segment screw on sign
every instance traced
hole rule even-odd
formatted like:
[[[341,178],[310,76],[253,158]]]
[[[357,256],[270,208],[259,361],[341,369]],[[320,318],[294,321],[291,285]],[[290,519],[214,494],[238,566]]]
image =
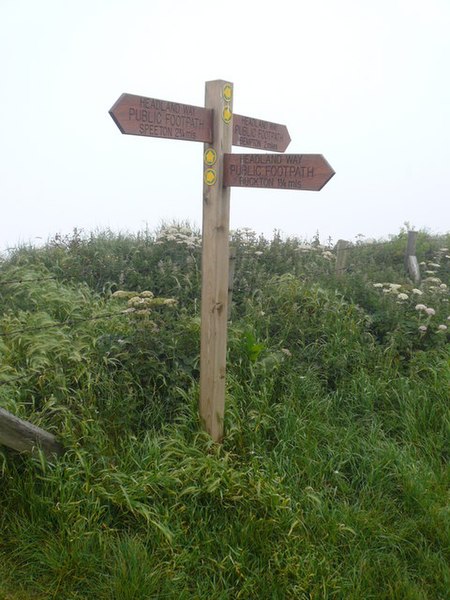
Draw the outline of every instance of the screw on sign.
[[[123,93],[108,112],[123,134],[204,142],[202,253],[202,279],[199,413],[205,428],[215,442],[220,442],[223,437],[223,424],[225,405],[225,388],[229,270],[229,251],[230,187],[248,187],[319,191],[334,176],[334,171],[321,154],[231,154],[232,145],[254,148],[282,153],[290,143],[290,136],[285,125],[233,114],[233,86],[230,82],[219,80],[205,83],[205,106],[201,107]]]

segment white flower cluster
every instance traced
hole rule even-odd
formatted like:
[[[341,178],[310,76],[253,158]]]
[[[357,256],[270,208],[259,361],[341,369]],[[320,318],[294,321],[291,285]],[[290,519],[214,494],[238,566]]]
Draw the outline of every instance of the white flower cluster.
[[[118,290],[112,294],[112,298],[117,299],[129,299],[135,296],[136,296],[136,292],[132,291]]]
[[[192,231],[190,228],[176,225],[172,225],[170,226],[164,226],[161,230],[155,241],[155,244],[162,244],[166,242],[175,242],[176,244],[183,245],[189,248],[197,248],[201,247],[201,236]]]
[[[435,254],[434,259],[430,261],[422,261],[420,264],[421,267],[425,268],[425,274],[430,276],[436,275],[438,270],[444,266],[446,261],[450,260],[449,250],[446,246],[438,249]]]
[[[172,307],[177,304],[177,300],[172,298],[155,298],[153,292],[146,290],[140,293],[132,291],[118,290],[112,294],[112,299],[128,300],[126,309],[121,312],[125,314],[133,314],[140,316],[145,316],[150,314],[153,307],[162,306],[168,306]]]
[[[430,316],[434,316],[436,313],[435,309],[434,309],[423,304],[417,304],[414,309],[420,312],[423,312]]]
[[[419,332],[426,333],[428,330],[430,318],[436,315],[435,309],[431,307],[428,307],[424,304],[418,304],[415,306],[415,310],[428,316],[427,324],[421,324],[418,328]],[[443,333],[448,330],[448,326],[444,324],[439,324],[437,327],[437,333]],[[448,316],[446,320],[450,320],[450,316]]]
[[[422,296],[426,293],[426,297],[433,297],[438,303],[443,302],[448,302],[448,299],[443,297],[447,295],[449,291],[448,286],[436,277],[429,277],[423,280],[424,289],[412,288],[410,291],[411,296]],[[415,304],[415,309],[419,314],[419,321],[418,329],[421,334],[425,334],[430,329],[430,320],[437,315],[436,309],[423,303]],[[377,282],[372,284],[374,288],[378,289],[387,295],[392,295],[398,304],[403,304],[409,299],[409,295],[401,290],[402,285],[395,283],[381,283]],[[447,325],[440,323],[434,330],[438,333],[445,333],[448,329]],[[424,318],[425,322],[420,323]],[[450,320],[450,315],[446,320]]]
[[[335,256],[331,251],[327,250],[323,250],[325,251],[322,251],[322,257],[326,259],[327,260],[331,261],[336,258],[335,257]]]
[[[239,243],[244,246],[253,245],[257,240],[257,234],[253,229],[246,227],[230,231],[232,241],[239,240]]]
[[[398,302],[401,303],[409,299],[408,294],[400,291],[402,285],[395,283],[373,283],[373,287],[377,288],[383,291],[384,294],[390,294],[395,295]]]
[[[138,309],[150,309],[150,308],[153,304],[152,298],[148,297],[134,296],[128,300],[128,306],[129,308]]]
[[[316,250],[316,248],[315,247],[308,244],[300,244],[299,246],[298,244],[297,250],[298,252],[305,253],[310,252]]]
[[[326,258],[328,260],[335,260],[335,254],[330,251],[328,247],[320,244],[299,244],[297,247],[297,251],[302,253],[313,252],[321,252],[322,257]]]

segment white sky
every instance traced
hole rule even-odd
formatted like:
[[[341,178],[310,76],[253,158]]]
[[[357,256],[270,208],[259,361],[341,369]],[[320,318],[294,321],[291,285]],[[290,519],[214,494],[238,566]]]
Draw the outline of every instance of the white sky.
[[[258,0],[217,2],[196,0],[0,0],[0,249],[60,233],[70,233],[75,226],[87,232],[100,228],[136,232],[147,227],[152,231],[165,220],[186,220],[201,227],[203,143],[122,135],[107,112],[122,92],[203,106],[205,80],[224,79],[234,83],[234,112],[287,125],[292,140],[288,153],[322,153],[337,173],[320,192],[306,192],[233,188],[231,194],[231,228],[249,227],[270,237],[275,228],[284,234],[310,238],[318,231],[322,240],[353,239],[359,232],[368,237],[382,237],[398,232],[405,222],[437,233],[450,231],[450,0],[281,0],[277,2]],[[252,152],[244,148],[234,148],[234,152]]]

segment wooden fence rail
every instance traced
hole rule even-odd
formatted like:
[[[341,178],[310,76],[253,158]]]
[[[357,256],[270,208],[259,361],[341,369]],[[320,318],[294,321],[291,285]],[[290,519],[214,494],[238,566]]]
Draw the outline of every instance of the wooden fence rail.
[[[49,433],[27,421],[21,419],[13,415],[4,409],[0,408],[0,443],[19,452],[28,452],[35,453],[40,448],[47,457],[63,455],[64,450],[63,446],[58,442],[53,434]]]

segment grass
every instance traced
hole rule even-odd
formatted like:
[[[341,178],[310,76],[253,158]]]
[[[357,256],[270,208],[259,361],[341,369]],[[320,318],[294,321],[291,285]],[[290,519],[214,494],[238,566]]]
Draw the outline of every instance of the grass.
[[[0,405],[58,434],[68,452],[55,462],[0,449],[0,600],[53,599],[241,598],[282,599],[446,599],[450,588],[449,458],[449,409],[450,357],[447,334],[436,329],[447,315],[446,292],[423,288],[436,309],[425,335],[418,332],[421,316],[415,311],[412,296],[406,304],[372,286],[383,278],[383,266],[372,257],[362,272],[335,280],[332,265],[317,245],[305,252],[299,240],[265,240],[245,231],[234,235],[237,252],[235,315],[230,326],[225,439],[221,446],[213,445],[198,423],[198,346],[197,261],[187,259],[196,252],[184,225],[180,236],[165,241],[161,233],[130,238],[106,235],[66,241],[40,250],[20,249],[1,263],[0,275],[1,337]],[[141,280],[136,262],[132,289],[138,293],[148,289],[178,300],[177,306],[154,301],[148,314],[122,313],[126,302],[112,299],[124,265],[137,260],[141,250],[154,260],[156,273],[146,270]],[[121,272],[110,268],[108,285],[86,286],[77,268],[78,257],[96,253],[101,263],[104,249],[115,256]],[[30,330],[74,318],[85,319],[75,326]],[[23,284],[1,284],[3,280],[41,278],[51,274],[58,278]],[[398,255],[402,233],[384,248],[385,255]],[[448,285],[446,258],[440,257],[438,276]],[[398,267],[397,283],[411,296],[411,287]],[[419,248],[432,246],[421,233]],[[89,320],[106,312],[114,314],[106,319]],[[185,286],[177,297],[174,280]],[[393,274],[398,265],[393,258],[389,268]],[[166,259],[162,266],[155,259],[163,253]]]

